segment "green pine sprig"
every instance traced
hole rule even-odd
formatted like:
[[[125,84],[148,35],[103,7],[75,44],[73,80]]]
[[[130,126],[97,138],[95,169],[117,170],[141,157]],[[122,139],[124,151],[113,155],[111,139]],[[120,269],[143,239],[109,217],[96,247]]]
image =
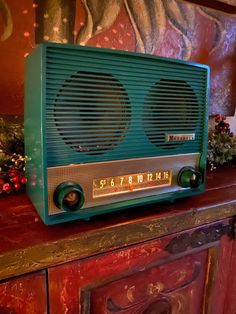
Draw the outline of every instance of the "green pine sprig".
[[[216,115],[215,120],[216,124],[214,129],[210,128],[209,133],[207,157],[211,170],[215,170],[217,166],[227,164],[232,164],[236,157],[236,141],[234,135],[230,130],[230,125],[226,121],[226,117],[224,116]]]

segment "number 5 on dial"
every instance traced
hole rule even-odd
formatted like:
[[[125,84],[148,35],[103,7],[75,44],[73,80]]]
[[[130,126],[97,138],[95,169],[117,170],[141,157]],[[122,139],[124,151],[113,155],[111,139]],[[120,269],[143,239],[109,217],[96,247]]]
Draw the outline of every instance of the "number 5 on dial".
[[[106,180],[100,180],[100,187],[101,189],[105,186],[106,182]]]

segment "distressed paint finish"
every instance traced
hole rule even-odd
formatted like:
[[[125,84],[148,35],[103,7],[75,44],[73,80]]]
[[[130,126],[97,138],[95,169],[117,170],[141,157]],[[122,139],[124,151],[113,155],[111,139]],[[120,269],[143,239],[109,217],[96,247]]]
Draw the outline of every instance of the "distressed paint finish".
[[[150,314],[157,306],[166,314],[176,310],[179,303],[184,314],[189,314],[197,308],[197,314],[223,314],[224,303],[227,310],[226,314],[232,314],[235,308],[235,282],[231,282],[226,293],[228,274],[234,274],[236,250],[234,244],[232,261],[230,267],[231,250],[233,242],[226,234],[231,232],[231,216],[236,215],[235,195],[236,191],[236,168],[223,169],[207,175],[208,188],[206,193],[179,201],[173,204],[160,204],[141,208],[137,211],[129,210],[122,213],[102,216],[87,222],[76,222],[48,227],[41,222],[25,194],[21,194],[0,199],[0,235],[1,239],[0,268],[1,279],[7,278],[40,269],[49,268],[49,294],[51,313],[89,314],[90,309],[97,307],[97,302],[101,299],[100,307],[108,309],[109,313],[116,312],[128,304],[132,304],[132,308],[125,309],[126,313],[137,313]],[[5,309],[14,303],[12,299],[7,303],[5,290],[18,296],[25,292],[23,300],[37,299],[45,312],[46,297],[44,272],[6,281],[0,283],[0,292],[4,297],[2,312],[15,313],[16,309]],[[128,282],[125,297],[121,292],[125,282]],[[183,248],[181,239],[185,239]],[[214,233],[218,229],[223,231]],[[145,297],[145,301],[140,303]]]
[[[88,289],[88,293],[86,302],[90,302],[90,310],[84,313],[92,313],[97,314],[104,313],[120,313],[124,314],[141,313],[147,311],[151,304],[161,299],[165,299],[169,304],[173,314],[186,314],[184,313],[199,314],[201,311],[203,296],[204,278],[206,270],[207,251],[202,251],[204,252],[181,258],[175,261],[135,273],[131,275],[104,285]],[[148,268],[147,264],[144,268]]]
[[[236,312],[236,267],[236,243],[234,240],[232,247],[232,254],[230,264],[230,268],[228,274],[228,284],[226,292],[227,293],[225,303],[224,314],[235,314]]]
[[[46,283],[46,279],[45,272],[44,271],[15,279],[8,280],[10,281],[0,283],[0,314],[42,314],[47,313],[47,304]]]
[[[195,314],[206,313],[219,314],[216,312],[207,312],[211,298],[213,279],[216,275],[216,266],[209,257],[213,248],[217,253],[219,249],[219,242],[209,243],[196,249],[188,247],[185,252],[178,254],[171,254],[166,251],[166,247],[176,235],[161,238],[121,250],[86,259],[82,261],[74,262],[49,269],[49,289],[51,309],[52,313],[63,313],[67,311],[72,314],[79,313],[87,314],[92,313],[143,313],[153,303],[163,298],[168,301],[174,314]],[[207,291],[205,299],[203,296],[203,291]],[[195,233],[195,229],[188,233]]]
[[[211,265],[211,269],[209,269],[208,274],[206,281],[209,282],[208,289],[204,290],[206,310],[204,314],[212,313],[213,314],[226,314],[224,311],[224,306],[228,295],[230,295],[232,291],[227,291],[228,280],[231,276],[230,263],[232,255],[232,248],[234,241],[231,237],[224,236],[221,240],[218,249],[214,251],[215,247],[210,253],[209,258],[208,265]],[[229,313],[233,314],[233,312]]]
[[[236,169],[232,168],[209,174],[207,179],[208,183],[207,192],[201,195],[187,198],[173,203],[163,203],[106,215],[92,219],[88,222],[78,221],[56,226],[47,227],[41,222],[32,205],[24,194],[0,198],[0,235],[1,239],[0,256],[0,279],[18,275],[85,257],[149,240],[169,234],[182,231],[236,215],[236,203],[235,199],[236,183]]]

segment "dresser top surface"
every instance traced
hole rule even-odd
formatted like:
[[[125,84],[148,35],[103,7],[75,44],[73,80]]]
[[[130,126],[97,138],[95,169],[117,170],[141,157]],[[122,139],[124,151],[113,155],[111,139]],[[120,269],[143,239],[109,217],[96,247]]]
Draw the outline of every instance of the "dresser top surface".
[[[167,202],[159,203],[94,217],[89,221],[75,221],[53,226],[47,226],[43,224],[30,201],[25,193],[0,197],[0,235],[1,239],[0,250],[0,272],[0,279],[12,275],[10,270],[1,272],[4,267],[8,270],[17,266],[20,259],[26,263],[31,263],[29,271],[60,263],[78,258],[82,258],[121,247],[149,240],[169,234],[189,229],[236,215],[236,168],[223,168],[214,172],[209,172],[207,176],[207,189],[205,193],[178,200],[173,203]],[[43,260],[46,264],[40,266]],[[25,272],[19,270],[16,274]]]

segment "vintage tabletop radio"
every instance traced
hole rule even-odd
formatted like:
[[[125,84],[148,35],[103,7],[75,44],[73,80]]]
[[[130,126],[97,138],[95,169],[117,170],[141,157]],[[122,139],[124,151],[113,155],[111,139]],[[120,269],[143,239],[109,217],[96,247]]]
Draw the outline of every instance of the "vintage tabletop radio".
[[[209,68],[203,65],[160,57],[142,54],[80,46],[50,43],[39,45],[26,59],[25,107],[25,147],[28,158],[26,169],[28,179],[27,192],[46,225],[78,219],[88,219],[92,216],[117,210],[157,202],[163,200],[170,200],[203,192],[205,188],[205,177],[208,122],[207,103],[209,87]]]

